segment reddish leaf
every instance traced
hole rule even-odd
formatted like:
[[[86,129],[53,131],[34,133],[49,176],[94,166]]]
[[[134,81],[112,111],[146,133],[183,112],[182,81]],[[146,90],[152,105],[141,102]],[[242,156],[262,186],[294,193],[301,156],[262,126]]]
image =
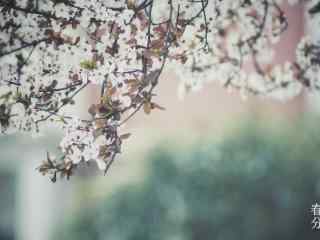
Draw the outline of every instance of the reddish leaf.
[[[131,133],[125,133],[127,134],[122,134],[120,137],[121,140],[125,140],[129,138],[131,135]]]
[[[146,114],[150,114],[151,110],[152,107],[150,102],[145,102],[143,107],[144,111]]]

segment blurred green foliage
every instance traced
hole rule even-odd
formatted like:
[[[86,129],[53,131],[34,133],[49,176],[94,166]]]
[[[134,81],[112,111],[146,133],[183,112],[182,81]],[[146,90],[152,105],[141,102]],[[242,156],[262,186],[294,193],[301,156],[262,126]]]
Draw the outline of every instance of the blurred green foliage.
[[[299,240],[306,239],[320,239],[320,232],[313,231],[311,223],[312,219],[311,207],[316,201],[320,202],[320,135],[316,128],[308,127],[303,124],[297,124],[296,128],[278,133],[272,133],[251,127],[244,128],[241,132],[219,143],[199,143],[194,148],[177,152],[177,150],[158,149],[152,154],[150,162],[149,173],[143,184],[136,186],[128,186],[117,192],[105,200],[101,205],[88,209],[83,209],[66,224],[56,235],[56,239],[63,240],[111,239],[118,240],[126,239],[130,240],[191,239],[211,240],[256,239],[262,240],[277,239]]]

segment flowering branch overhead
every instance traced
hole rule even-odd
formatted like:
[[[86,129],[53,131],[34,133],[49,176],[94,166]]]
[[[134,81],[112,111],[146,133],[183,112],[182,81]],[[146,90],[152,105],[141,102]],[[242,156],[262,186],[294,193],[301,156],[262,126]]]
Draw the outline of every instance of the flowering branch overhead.
[[[38,169],[41,173],[50,175],[54,182],[58,175],[69,178],[80,162],[96,161],[99,168],[106,173],[121,150],[122,143],[131,134],[120,134],[120,127],[142,109],[148,115],[153,109],[164,109],[153,101],[154,92],[164,68],[171,67],[181,76],[180,94],[196,89],[207,81],[220,81],[225,87],[238,89],[245,93],[275,97],[279,96],[290,97],[298,95],[303,88],[310,90],[319,90],[320,50],[319,45],[305,36],[297,46],[295,61],[272,67],[272,47],[290,25],[282,8],[282,0],[199,0],[195,1],[183,0],[113,0],[107,1],[89,0],[0,0],[0,123],[2,132],[11,132],[15,130],[31,132],[39,132],[44,124],[48,121],[63,127],[65,134],[60,144],[61,156],[55,160],[48,154],[47,158]],[[98,102],[92,104],[88,110],[91,118],[83,119],[67,114],[66,106],[76,104],[76,96],[90,85],[96,85],[100,87],[101,96]],[[310,1],[314,4],[308,13],[313,16],[318,13],[317,5],[319,1]],[[252,63],[254,72],[247,72],[244,66]]]

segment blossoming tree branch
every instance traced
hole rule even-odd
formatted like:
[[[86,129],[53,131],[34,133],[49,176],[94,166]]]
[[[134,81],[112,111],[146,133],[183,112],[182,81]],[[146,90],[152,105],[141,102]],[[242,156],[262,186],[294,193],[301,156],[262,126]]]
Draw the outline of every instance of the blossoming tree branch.
[[[294,61],[275,66],[271,63],[273,46],[280,40],[282,35],[290,26],[282,6],[286,1],[278,0],[110,0],[0,0],[0,122],[2,134],[11,133],[15,130],[32,133],[40,131],[46,123],[50,122],[59,126],[64,130],[65,134],[59,146],[61,155],[55,158],[48,153],[46,159],[37,169],[55,182],[58,176],[69,178],[81,162],[95,161],[100,169],[106,173],[121,150],[122,142],[131,135],[125,132],[123,125],[141,110],[148,114],[157,109],[163,108],[152,100],[161,75],[166,68],[173,68],[181,78],[180,93],[184,93],[197,88],[208,81],[218,81],[227,88],[239,89],[242,93],[274,97],[281,95],[288,98],[299,94],[302,89],[319,90],[320,46],[305,35],[296,47],[296,57]],[[93,102],[88,110],[90,118],[82,119],[67,112],[66,106],[77,104],[75,97],[90,85],[97,85],[101,90],[98,102]],[[307,9],[307,15],[311,18],[318,13],[320,6],[319,1],[310,1],[311,8]],[[292,4],[305,4],[306,1],[287,1]],[[249,65],[255,70],[248,72],[245,67]]]

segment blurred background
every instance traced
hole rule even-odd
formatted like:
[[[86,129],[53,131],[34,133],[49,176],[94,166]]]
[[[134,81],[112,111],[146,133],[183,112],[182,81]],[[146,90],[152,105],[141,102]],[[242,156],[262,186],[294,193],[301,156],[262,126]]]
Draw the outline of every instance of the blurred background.
[[[158,91],[157,103],[165,107],[166,111],[156,111],[149,115],[141,113],[121,130],[133,134],[123,145],[123,153],[117,159],[106,176],[97,170],[94,163],[78,171],[76,176],[69,181],[59,181],[54,184],[37,172],[36,168],[45,156],[47,150],[55,152],[61,135],[54,129],[48,129],[44,137],[33,139],[27,136],[1,136],[0,141],[0,240],[21,240],[152,239],[215,239],[219,240],[240,239],[319,239],[320,233],[312,230],[312,219],[311,206],[320,200],[320,132],[318,127],[320,103],[319,97],[304,93],[286,103],[250,96],[245,101],[235,92],[228,92],[217,84],[212,83],[197,93],[192,93],[180,102],[177,96],[178,80],[174,73],[167,71],[162,77]],[[286,11],[291,26],[277,47],[276,63],[292,59],[296,44],[304,33],[310,31],[307,23],[303,21],[304,10],[299,6]],[[78,113],[86,111],[88,105],[84,99]],[[84,98],[92,98],[94,94],[88,91]]]

